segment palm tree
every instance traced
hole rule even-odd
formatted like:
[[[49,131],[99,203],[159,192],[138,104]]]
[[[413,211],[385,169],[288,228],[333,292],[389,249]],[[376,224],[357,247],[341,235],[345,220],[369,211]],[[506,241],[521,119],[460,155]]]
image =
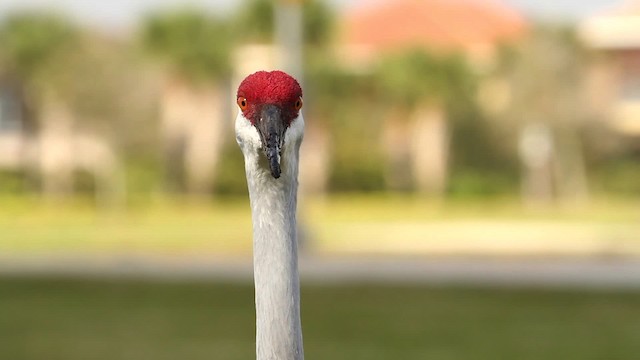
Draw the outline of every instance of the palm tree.
[[[144,49],[158,60],[163,67],[164,85],[160,103],[160,115],[168,174],[177,175],[184,174],[184,178],[168,178],[169,185],[174,191],[184,185],[191,195],[201,195],[210,192],[223,141],[224,119],[225,105],[228,99],[228,83],[230,71],[230,60],[231,34],[226,23],[196,8],[177,11],[156,14],[146,19],[141,31],[141,39]]]
[[[63,138],[69,134],[73,122],[68,103],[69,97],[68,86],[58,81],[56,67],[67,54],[77,49],[78,43],[78,31],[68,20],[61,16],[41,13],[23,13],[10,16],[0,26],[0,42],[2,46],[1,59],[6,71],[13,74],[24,85],[27,108],[25,113],[32,115],[32,127],[39,127],[41,140],[45,146],[49,143],[64,142]],[[46,194],[65,194],[69,192],[72,184],[71,169],[67,161],[56,162],[53,158],[57,156],[67,159],[67,154],[44,152],[39,160],[43,175],[43,185]]]
[[[274,41],[276,29],[276,5],[288,2],[280,0],[248,0],[242,7],[242,9],[235,20],[235,28],[241,41],[247,42],[270,43]],[[328,44],[332,34],[334,22],[334,14],[330,7],[324,1],[314,0],[300,1],[302,7],[302,25],[303,41],[305,46],[323,46]]]
[[[516,127],[514,131],[517,135],[523,172],[522,192],[525,203],[534,205],[549,203],[557,196],[562,200],[570,202],[582,202],[589,196],[584,157],[579,130],[585,124],[584,120],[594,116],[589,113],[585,82],[588,77],[585,75],[589,58],[571,30],[541,27],[534,30],[531,37],[521,46],[510,61],[501,69],[501,73],[509,80],[511,89],[511,102],[505,114]]]
[[[332,137],[329,119],[333,116],[330,111],[339,100],[334,98],[329,101],[319,93],[322,88],[316,85],[323,73],[318,63],[323,61],[331,61],[328,49],[334,23],[334,15],[330,8],[322,1],[305,1],[302,8],[303,54],[304,63],[302,79],[306,93],[305,97],[309,105],[307,109],[308,114],[307,129],[301,155],[301,181],[303,193],[309,194],[322,195],[326,192],[329,180]]]
[[[446,189],[448,168],[449,148],[449,131],[448,118],[451,109],[469,101],[473,94],[474,78],[463,59],[455,55],[433,55],[421,50],[410,50],[403,53],[393,54],[382,60],[376,71],[377,80],[380,85],[379,101],[387,104],[389,115],[383,129],[384,144],[388,158],[387,180],[389,185],[396,190],[407,190],[415,186],[419,192],[441,197]]]
[[[123,93],[121,88],[131,88],[132,84],[143,89],[125,55],[127,47],[96,34],[84,33],[64,17],[48,14],[27,13],[10,16],[0,27],[0,41],[2,45],[2,65],[24,85],[28,108],[26,112],[33,127],[29,143],[40,151],[31,151],[42,174],[43,189],[46,195],[58,197],[70,193],[73,188],[73,171],[80,169],[90,172],[95,180],[96,195],[102,203],[113,204],[122,200],[124,189],[119,158],[116,154],[114,142],[109,139],[108,132],[115,133],[133,118],[139,117],[138,102],[134,100],[136,92]],[[128,133],[122,130],[118,135]]]
[[[0,25],[0,65],[5,73],[9,74],[24,86],[28,103],[27,114],[35,114],[41,112],[39,108],[53,101],[64,101],[69,99],[68,84],[60,83],[57,66],[71,53],[77,51],[79,43],[79,32],[72,23],[62,16],[39,13],[19,13],[7,17]],[[33,119],[34,127],[36,120],[47,123],[42,119]],[[53,96],[60,98],[54,100]]]
[[[307,103],[305,112],[310,113],[301,157],[300,171],[302,194],[322,194],[326,190],[329,177],[329,166],[331,135],[325,109],[331,108],[336,103],[323,101],[326,97],[318,93],[324,87],[315,85],[319,77],[323,76],[324,62],[328,62],[328,46],[332,35],[334,23],[334,14],[326,2],[314,0],[296,2],[277,0],[250,0],[238,14],[236,21],[236,30],[243,42],[253,44],[262,44],[255,47],[264,49],[260,52],[267,60],[260,66],[280,68],[296,76],[303,86]],[[307,83],[303,80],[308,77],[314,80]],[[276,43],[277,47],[263,46]],[[301,30],[302,34],[291,34]],[[238,74],[242,77],[248,74]]]
[[[2,44],[0,55],[3,65],[16,73],[25,81],[32,81],[37,75],[47,71],[47,68],[52,66],[54,59],[60,56],[77,44],[78,36],[78,31],[72,23],[62,16],[40,13],[19,13],[7,17],[0,26],[0,40]]]

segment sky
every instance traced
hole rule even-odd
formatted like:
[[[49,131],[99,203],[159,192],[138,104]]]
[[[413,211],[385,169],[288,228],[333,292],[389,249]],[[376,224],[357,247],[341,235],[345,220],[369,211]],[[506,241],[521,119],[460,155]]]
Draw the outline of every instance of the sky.
[[[137,18],[151,9],[176,6],[180,4],[192,3],[223,12],[229,12],[243,2],[238,0],[89,0],[0,0],[0,17],[16,9],[27,8],[54,9],[63,11],[71,14],[85,23],[95,25],[99,27],[118,28],[126,27],[134,23]],[[542,18],[574,22],[589,15],[623,2],[625,0],[501,0],[519,10],[529,17]],[[327,0],[339,9],[346,9],[379,0]]]

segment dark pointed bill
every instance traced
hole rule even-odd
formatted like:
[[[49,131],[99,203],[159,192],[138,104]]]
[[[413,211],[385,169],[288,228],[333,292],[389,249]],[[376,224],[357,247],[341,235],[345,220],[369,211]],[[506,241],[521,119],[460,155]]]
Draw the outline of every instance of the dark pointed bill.
[[[281,174],[281,168],[280,164],[281,158],[281,151],[285,127],[283,122],[281,110],[278,106],[272,104],[268,104],[263,106],[260,112],[260,118],[256,125],[261,138],[263,150],[268,161],[271,173],[274,178],[279,178]]]

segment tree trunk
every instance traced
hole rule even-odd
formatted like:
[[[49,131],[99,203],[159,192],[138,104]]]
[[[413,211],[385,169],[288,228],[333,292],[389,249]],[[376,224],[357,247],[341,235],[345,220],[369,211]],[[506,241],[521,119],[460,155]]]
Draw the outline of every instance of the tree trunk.
[[[410,135],[412,167],[414,180],[418,191],[423,194],[438,197],[442,197],[446,189],[448,173],[449,143],[449,138],[445,110],[440,106],[433,105],[423,107],[414,112],[412,124],[412,130]]]
[[[223,142],[223,133],[226,122],[222,119],[226,92],[222,88],[210,85],[192,86],[186,82],[175,81],[166,86],[162,101],[162,128],[167,176],[166,180],[169,190],[175,192],[184,188],[192,196],[199,197],[207,194],[211,191],[215,174],[215,168],[218,162]]]
[[[45,197],[51,199],[59,199],[68,196],[72,190],[73,180],[73,159],[74,155],[71,142],[73,121],[72,115],[66,105],[54,99],[49,98],[45,100],[42,110],[42,124],[39,143],[39,148],[40,168],[43,178],[43,192]]]
[[[216,171],[224,141],[224,130],[226,122],[223,118],[224,101],[228,99],[225,92],[221,87],[209,86],[204,86],[193,91],[193,112],[187,130],[187,141],[185,149],[185,159],[184,163],[187,182],[187,189],[190,195],[197,197],[211,193]]]
[[[410,139],[410,129],[406,113],[397,109],[388,117],[383,126],[383,144],[387,158],[385,175],[387,184],[391,190],[398,191],[407,191],[411,189],[410,155],[411,151],[409,137]]]
[[[547,125],[539,123],[533,123],[527,125],[521,129],[519,136],[519,153],[523,165],[522,196],[524,204],[531,207],[545,206],[550,204],[553,200],[553,175],[552,162],[554,151],[553,139],[551,131]]]
[[[300,189],[302,195],[323,195],[327,192],[330,164],[330,136],[327,130],[321,126],[313,124],[318,122],[306,122],[305,135],[300,154],[301,159],[300,164]]]
[[[90,173],[93,177],[95,182],[95,196],[97,205],[102,208],[109,209],[117,209],[122,208],[125,203],[126,197],[126,189],[125,178],[122,165],[116,151],[110,142],[103,136],[86,133],[77,133],[68,141],[72,144],[74,151],[74,167],[78,169],[83,169]]]
[[[164,179],[165,190],[171,193],[179,193],[185,188],[183,167],[186,138],[186,123],[188,122],[189,110],[189,101],[186,86],[179,80],[168,81],[163,90],[160,106],[161,130],[164,167],[165,174]]]
[[[566,205],[583,205],[589,199],[588,182],[586,172],[586,167],[579,137],[575,132],[575,129],[566,129],[558,132],[557,145],[558,149],[554,164],[555,177],[559,200]]]

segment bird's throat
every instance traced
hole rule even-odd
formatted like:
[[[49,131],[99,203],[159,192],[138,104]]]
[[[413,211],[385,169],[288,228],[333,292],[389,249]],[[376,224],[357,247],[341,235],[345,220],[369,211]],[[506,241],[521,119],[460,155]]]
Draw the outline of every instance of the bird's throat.
[[[253,233],[253,249],[256,313],[256,333],[257,359],[303,360],[302,334],[301,330],[299,301],[300,297],[296,232],[297,172],[283,172],[281,179],[276,179],[271,176],[253,176],[247,167],[247,175],[252,211]]]

